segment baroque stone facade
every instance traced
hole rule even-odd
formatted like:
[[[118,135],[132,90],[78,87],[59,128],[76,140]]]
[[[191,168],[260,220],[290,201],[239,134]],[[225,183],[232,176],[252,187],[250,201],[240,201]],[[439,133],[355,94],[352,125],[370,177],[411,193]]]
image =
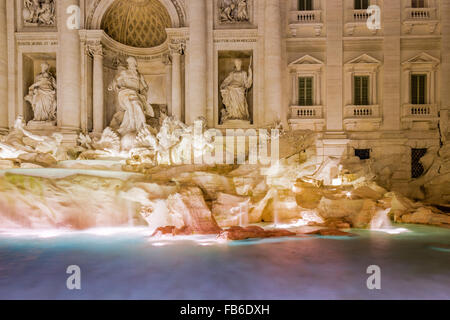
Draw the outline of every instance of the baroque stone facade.
[[[378,173],[399,189],[411,181],[418,151],[438,149],[448,134],[448,112],[450,105],[450,1],[427,0],[422,8],[414,8],[411,0],[371,0],[369,4],[377,6],[380,12],[373,12],[379,20],[379,28],[370,28],[367,23],[372,13],[365,8],[356,8],[353,0],[177,0],[65,0],[55,1],[1,0],[0,5],[0,130],[6,132],[13,128],[15,119],[21,115],[26,124],[35,118],[32,106],[25,98],[39,73],[41,64],[47,64],[56,79],[56,122],[40,126],[34,121],[30,131],[56,131],[62,134],[66,144],[74,144],[79,133],[99,133],[114,120],[119,105],[117,95],[107,89],[130,56],[137,60],[137,69],[148,85],[148,103],[156,110],[163,110],[190,125],[199,117],[205,118],[208,126],[223,129],[239,127],[243,129],[262,128],[281,122],[286,129],[315,131],[318,137],[317,148],[324,156],[371,158],[375,162]],[[228,75],[235,73],[237,59],[246,74],[251,70],[253,80],[239,89],[239,104],[249,108],[241,122],[223,120],[224,103],[221,88]]]

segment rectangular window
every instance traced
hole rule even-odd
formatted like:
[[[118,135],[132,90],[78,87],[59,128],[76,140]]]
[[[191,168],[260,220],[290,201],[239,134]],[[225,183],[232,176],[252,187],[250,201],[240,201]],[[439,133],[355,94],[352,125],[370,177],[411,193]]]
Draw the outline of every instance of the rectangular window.
[[[299,106],[312,106],[313,104],[313,78],[311,77],[299,77],[298,81],[299,85],[298,92],[299,101],[298,102]]]
[[[362,160],[366,160],[370,159],[370,149],[355,149],[355,156],[360,158]]]
[[[411,175],[413,179],[415,179],[421,177],[424,173],[424,168],[420,161],[422,157],[426,156],[427,150],[426,148],[423,149],[412,149],[411,152]]]
[[[369,105],[369,76],[355,76],[354,79],[354,105]]]
[[[354,8],[355,10],[359,10],[368,9],[369,5],[369,0],[355,0],[354,3]]]
[[[313,0],[298,0],[298,10],[301,11],[309,11],[313,10],[313,6],[312,4]]]
[[[425,0],[412,0],[412,8],[425,8]]]
[[[425,75],[412,75],[411,78],[411,103],[414,104],[426,104],[426,94],[427,76]]]

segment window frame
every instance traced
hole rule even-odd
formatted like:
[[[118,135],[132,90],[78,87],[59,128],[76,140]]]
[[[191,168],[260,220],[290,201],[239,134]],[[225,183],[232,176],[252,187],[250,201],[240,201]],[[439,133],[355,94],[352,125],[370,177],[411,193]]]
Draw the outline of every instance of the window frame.
[[[353,7],[354,5],[354,10],[367,10],[370,5],[370,0],[354,0]],[[365,4],[367,4],[366,8],[365,5]]]
[[[354,74],[353,77],[353,85],[352,83],[353,90],[352,88],[353,95],[352,99],[353,101],[353,105],[358,106],[367,106],[371,105],[371,80],[371,76],[368,74]],[[360,92],[360,101],[357,101],[356,94],[357,94],[356,81],[357,78],[363,79],[367,79],[366,98],[364,102],[363,95],[364,89],[362,83],[361,81],[361,86],[359,90]]]
[[[297,102],[298,106],[314,106],[314,76],[310,75],[311,76],[303,75],[299,75],[297,81],[297,86],[298,90],[297,97]],[[303,88],[305,96],[303,100],[300,93],[302,89],[301,86],[301,79],[305,79],[304,88]],[[310,92],[310,96],[308,100],[307,94],[308,90],[307,85],[307,81],[305,80],[309,80],[311,85]]]
[[[427,1],[425,0],[411,0],[411,8],[416,8],[418,9],[423,8],[427,8]],[[421,4],[420,2],[422,2],[422,6]]]
[[[297,10],[300,11],[313,11],[314,9],[314,0],[297,0]],[[302,6],[304,7],[302,10]]]
[[[410,76],[410,100],[411,104],[416,105],[426,105],[428,101],[428,94],[429,96],[428,89],[428,74],[424,73],[420,73],[419,72],[415,73],[411,73]],[[423,88],[423,96],[421,96],[421,94],[420,81],[417,82],[417,85],[415,89],[413,85],[413,79],[415,78],[420,79],[424,79]],[[417,90],[415,94],[414,95],[414,90]],[[414,100],[414,96],[416,96],[416,100]]]

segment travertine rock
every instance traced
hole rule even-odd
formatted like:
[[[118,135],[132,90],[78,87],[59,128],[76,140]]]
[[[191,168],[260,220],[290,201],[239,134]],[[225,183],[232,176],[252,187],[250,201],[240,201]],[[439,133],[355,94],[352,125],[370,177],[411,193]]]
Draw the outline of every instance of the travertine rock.
[[[319,208],[318,206],[319,213],[325,220],[329,219],[344,218],[351,222],[352,226],[358,228],[365,228],[369,226],[372,219],[378,210],[376,204],[373,200],[352,200],[348,199],[334,200],[323,198],[320,203]]]
[[[206,172],[194,172],[190,173],[183,173],[174,179],[175,180],[180,183],[188,184],[192,184],[197,186],[205,192],[205,196],[207,200],[212,200],[216,199],[219,193],[225,193],[230,194],[234,193],[234,186],[232,180],[229,178],[218,174]]]
[[[256,226],[251,226],[244,228],[235,226],[221,232],[218,238],[224,240],[242,240],[254,238],[264,238],[283,237],[287,237],[296,236],[296,234],[287,230],[282,229],[264,230],[263,228]]]
[[[221,193],[219,193],[216,201],[213,202],[212,207],[212,212],[219,226],[224,227],[243,225],[247,225],[249,223],[254,223],[260,221],[249,221],[249,216],[250,198],[246,197],[242,197]]]
[[[303,208],[309,209],[313,209],[317,208],[323,196],[323,193],[321,189],[315,185],[305,182],[301,180],[298,180],[293,190],[295,191],[296,196],[296,200],[299,206]]]
[[[305,234],[315,235],[328,236],[346,236],[350,237],[355,236],[354,234],[338,230],[339,229],[320,229],[316,230]]]
[[[15,166],[15,165],[14,161],[10,160],[1,160],[0,158],[0,170],[9,169],[14,168]]]
[[[438,213],[434,212],[431,208],[422,207],[413,213],[402,215],[398,222],[417,224],[423,224],[440,226],[445,227],[450,227],[450,215],[442,213]]]
[[[45,167],[52,167],[56,166],[57,162],[57,161],[51,154],[43,153],[24,153],[26,154],[21,154],[18,158],[20,161],[25,162],[32,163]]]
[[[169,197],[167,201],[167,206],[170,213],[182,215],[185,226],[192,230],[193,233],[200,234],[217,234],[221,231],[204,200],[203,195],[200,189],[195,187],[189,187],[176,194]]]

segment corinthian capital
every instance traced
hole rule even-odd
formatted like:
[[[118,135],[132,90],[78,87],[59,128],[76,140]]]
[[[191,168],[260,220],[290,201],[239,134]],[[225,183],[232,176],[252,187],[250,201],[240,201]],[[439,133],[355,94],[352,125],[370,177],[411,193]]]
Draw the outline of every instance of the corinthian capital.
[[[176,54],[178,54],[183,55],[185,50],[185,42],[180,40],[171,40],[169,44],[169,48],[171,55]]]
[[[103,51],[103,47],[100,41],[97,41],[93,42],[88,42],[86,49],[88,54],[92,56],[92,57],[99,56],[103,56],[104,52]]]

